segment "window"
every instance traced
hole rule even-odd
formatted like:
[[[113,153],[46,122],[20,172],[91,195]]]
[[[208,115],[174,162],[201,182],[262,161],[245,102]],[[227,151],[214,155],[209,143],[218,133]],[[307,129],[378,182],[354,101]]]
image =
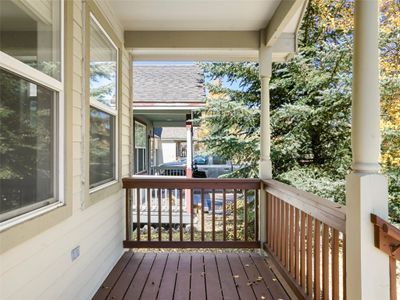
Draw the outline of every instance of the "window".
[[[60,81],[61,79],[61,1],[45,0],[41,1],[21,0],[17,1],[7,0],[0,0],[0,26],[1,30],[0,39],[0,45],[1,51],[18,60]]]
[[[62,188],[63,172],[63,138],[57,138],[63,136],[63,110],[62,57],[62,1],[21,1],[1,0],[0,5],[0,221],[3,228],[41,212],[54,204],[63,204]]]
[[[134,174],[145,171],[147,166],[146,161],[146,148],[147,140],[146,125],[143,124],[139,122],[135,121],[135,128],[134,137],[135,147],[134,151],[135,151],[134,155],[135,159],[134,168]]]
[[[118,49],[102,28],[93,15],[90,16],[90,61],[89,65],[90,75],[89,81],[90,103],[90,149],[89,153],[90,165],[89,176],[90,188],[99,187],[106,183],[114,181],[117,177],[116,164],[116,152],[117,86]]]

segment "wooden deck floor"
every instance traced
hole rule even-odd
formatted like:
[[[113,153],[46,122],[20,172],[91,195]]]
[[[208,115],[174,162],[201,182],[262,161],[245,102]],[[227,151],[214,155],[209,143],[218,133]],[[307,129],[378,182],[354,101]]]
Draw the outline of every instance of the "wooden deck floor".
[[[292,299],[282,286],[281,281],[265,257],[255,253],[225,253],[221,254],[205,253],[140,253],[126,252],[121,258],[99,289],[93,299],[164,299],[208,299],[212,300],[225,299],[241,299],[245,300],[258,299]]]

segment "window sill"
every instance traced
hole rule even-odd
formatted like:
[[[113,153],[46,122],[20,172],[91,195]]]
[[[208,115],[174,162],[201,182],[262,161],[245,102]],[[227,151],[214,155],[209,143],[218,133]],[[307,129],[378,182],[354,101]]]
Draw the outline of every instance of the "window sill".
[[[109,182],[97,187],[93,188],[89,190],[87,200],[82,207],[86,208],[104,199],[109,197],[118,192],[121,191],[122,187],[121,181],[117,180],[112,180],[114,181]]]
[[[92,188],[89,189],[89,194],[91,195],[97,192],[112,186],[118,183],[118,180],[112,180],[112,181],[102,184],[99,186]]]
[[[2,232],[10,228],[25,222],[43,215],[65,205],[64,204],[63,202],[57,202],[37,209],[12,218],[8,220],[4,221],[0,223],[0,232]]]

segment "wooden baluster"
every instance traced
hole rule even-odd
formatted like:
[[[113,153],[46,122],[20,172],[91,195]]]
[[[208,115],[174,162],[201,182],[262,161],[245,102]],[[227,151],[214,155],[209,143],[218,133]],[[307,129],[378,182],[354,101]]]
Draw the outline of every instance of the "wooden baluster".
[[[244,190],[244,235],[245,241],[248,241],[248,229],[247,231],[248,225],[248,220],[247,215],[248,217],[247,199],[247,190]]]
[[[268,218],[267,223],[267,244],[269,249],[271,250],[272,248],[272,214],[273,216],[272,207],[272,200],[271,195],[267,192],[266,191],[267,209]]]
[[[286,243],[286,238],[285,219],[285,202],[283,201],[281,201],[281,242],[281,249],[280,253],[281,257],[281,262],[282,260],[283,265],[286,265],[285,257]]]
[[[180,227],[180,241],[183,241],[183,199],[182,195],[183,191],[181,188],[179,191],[179,209]]]
[[[276,217],[277,215],[276,224],[276,229],[277,227],[276,234],[276,253],[275,251],[276,256],[280,258],[281,259],[280,255],[281,247],[281,206],[281,200],[278,198],[276,198],[277,203],[276,208]]]
[[[313,279],[312,258],[313,248],[312,240],[313,240],[312,236],[313,232],[313,218],[309,215],[308,214],[307,221],[308,219],[307,228],[307,294],[311,297],[312,297],[313,287],[312,285]]]
[[[295,239],[294,234],[295,226],[294,217],[295,219],[294,207],[292,206],[290,206],[290,238],[289,243],[290,241],[289,254],[290,264],[290,268],[289,270],[292,275],[295,276],[295,253],[294,249],[295,245]]]
[[[169,204],[168,207],[169,205],[169,241],[172,241],[172,189],[169,189],[168,192],[169,196],[168,200]]]
[[[397,277],[396,270],[397,272],[396,265],[396,258],[391,256],[389,256],[389,262],[390,280],[390,300],[397,300],[397,284],[396,275]]]
[[[299,257],[300,253],[299,244],[299,211],[296,207],[295,210],[295,278],[298,284],[299,283],[300,285],[300,262]]]
[[[333,229],[332,259],[332,299],[334,300],[338,300],[339,298],[339,232],[335,229]]]
[[[268,215],[267,224],[268,224],[267,229],[267,242],[270,249],[272,248],[272,203],[271,196],[267,191],[266,195],[267,203],[267,217]]]
[[[256,198],[255,199],[254,211],[255,221],[255,235],[254,233],[255,239],[253,240],[258,241],[260,240],[259,227],[259,213],[260,215],[259,206],[259,195],[260,191],[256,189],[254,190]]]
[[[305,229],[306,215],[302,210],[301,215],[301,235],[300,239],[301,243],[301,277],[301,285],[304,289],[306,286],[306,276],[305,278],[306,272],[305,268],[306,266],[306,258],[305,239],[306,235],[305,234]]]
[[[223,240],[226,241],[226,191],[227,190],[223,189]]]
[[[148,241],[151,241],[151,192],[149,188],[147,188],[147,212],[148,216],[147,229],[147,233]]]
[[[347,298],[347,280],[346,275],[347,277],[346,266],[346,238],[345,234],[342,234],[343,240],[342,239],[343,245],[342,250],[342,254],[343,260],[342,258],[343,276],[343,299],[346,300]]]
[[[235,188],[234,191],[234,195],[233,204],[234,204],[233,211],[233,223],[234,239],[236,242],[237,238],[237,192]]]
[[[130,224],[130,216],[132,213],[131,200],[130,202],[131,196],[131,189],[126,188],[126,201],[125,208],[126,206],[125,215],[125,219],[126,235],[126,239],[127,241],[131,240],[131,230],[132,226]]]
[[[140,188],[138,188],[137,191],[136,207],[137,215],[137,224],[136,228],[137,234],[137,241],[140,241]]]
[[[274,215],[273,223],[274,235],[274,240],[273,251],[275,255],[278,248],[277,240],[278,238],[278,217],[278,200],[275,196],[271,196],[273,197]]]
[[[275,196],[271,195],[272,207],[272,217],[271,221],[272,227],[272,250],[274,254],[276,250],[276,230],[277,232],[276,225],[277,216],[276,207],[276,200]]]
[[[161,229],[161,207],[162,203],[161,194],[161,189],[158,189],[158,240],[160,241],[162,240]]]
[[[212,193],[212,240],[215,241],[215,191],[213,188]]]
[[[315,220],[315,227],[314,252],[314,299],[320,299],[320,290],[321,292],[320,285],[320,256],[321,252],[320,247],[320,237],[321,233],[320,230],[320,221],[316,219]]]
[[[191,224],[190,229],[190,240],[193,241],[194,239],[194,190],[192,189],[190,189],[190,208],[190,219]]]
[[[290,231],[289,223],[290,219],[289,218],[289,205],[287,202],[285,205],[285,228],[284,243],[284,247],[285,251],[284,254],[284,258],[286,269],[289,269],[289,229]]]
[[[330,249],[329,240],[329,226],[325,224],[323,224],[323,253],[322,251],[323,256],[322,260],[323,266],[322,265],[323,272],[322,270],[323,284],[323,299],[325,300],[329,299],[329,247]]]
[[[204,198],[205,194],[204,189],[201,189],[201,240],[204,241],[204,219],[205,221],[204,215],[205,203]]]

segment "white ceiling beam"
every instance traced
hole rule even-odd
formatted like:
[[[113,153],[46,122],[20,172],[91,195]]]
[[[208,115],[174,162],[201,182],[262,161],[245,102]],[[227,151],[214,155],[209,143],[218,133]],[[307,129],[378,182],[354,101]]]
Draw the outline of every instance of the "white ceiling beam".
[[[186,125],[186,121],[184,120],[182,121],[169,121],[171,122],[165,121],[153,121],[153,126],[154,128],[163,127],[185,127]]]
[[[234,32],[220,31],[216,32],[206,31],[194,31],[190,32],[184,31],[125,31],[125,46],[131,53],[134,60],[139,61],[159,60],[202,61],[257,61],[260,44],[260,33],[257,31],[242,31]],[[272,48],[274,61],[283,61],[292,53],[296,52],[296,46],[295,35],[292,33],[283,33],[276,41]]]
[[[282,0],[275,12],[273,16],[266,27],[264,37],[265,39],[264,44],[268,47],[274,45],[279,38],[285,28],[294,15],[301,9],[302,9],[305,4],[306,0]]]

